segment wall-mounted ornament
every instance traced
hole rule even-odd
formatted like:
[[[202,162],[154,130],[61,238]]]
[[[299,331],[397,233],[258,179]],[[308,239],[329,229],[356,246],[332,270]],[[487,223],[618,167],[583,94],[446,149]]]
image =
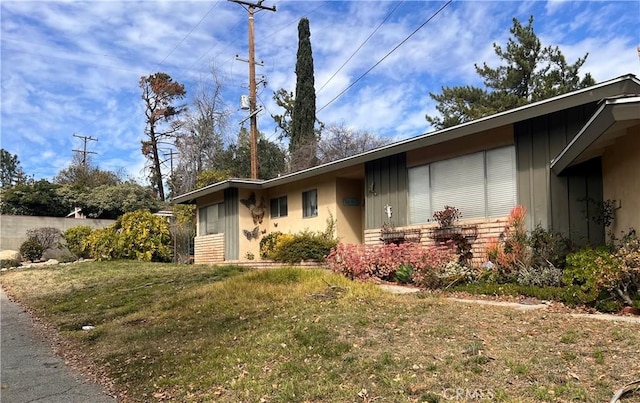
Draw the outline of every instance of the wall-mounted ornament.
[[[259,226],[257,226],[252,230],[254,231],[244,230],[243,229],[243,233],[246,238],[250,241],[253,239],[258,239],[260,233],[259,230]]]
[[[251,192],[248,199],[240,199],[241,203],[250,210],[254,225],[262,224],[264,215],[266,214],[265,200],[263,196],[261,196],[259,204],[256,201],[256,196],[254,192]]]

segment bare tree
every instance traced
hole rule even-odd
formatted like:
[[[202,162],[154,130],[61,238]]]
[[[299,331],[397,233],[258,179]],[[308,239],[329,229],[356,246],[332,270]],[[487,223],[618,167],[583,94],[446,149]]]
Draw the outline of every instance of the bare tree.
[[[331,124],[322,134],[321,140],[318,145],[318,158],[321,163],[326,163],[358,154],[386,145],[390,143],[389,139],[382,138],[368,132],[348,128],[343,121],[341,124]]]
[[[211,72],[211,82],[202,81],[192,102],[190,110],[185,113],[182,122],[181,130],[175,141],[178,153],[178,163],[171,181],[171,190],[175,195],[195,189],[198,174],[206,170],[223,169],[222,157],[227,141],[225,134],[228,130],[229,118],[231,111],[224,103],[222,95],[225,84],[213,66]]]
[[[150,180],[155,192],[161,200],[165,200],[164,186],[159,149],[161,144],[169,142],[179,129],[179,123],[173,119],[186,109],[186,105],[174,105],[175,102],[184,98],[186,94],[185,86],[175,81],[166,73],[159,72],[149,76],[142,76],[139,82],[139,86],[142,90],[142,99],[145,105],[146,128],[145,132],[147,139],[142,142],[142,152],[149,162]],[[171,124],[161,126],[162,122]]]

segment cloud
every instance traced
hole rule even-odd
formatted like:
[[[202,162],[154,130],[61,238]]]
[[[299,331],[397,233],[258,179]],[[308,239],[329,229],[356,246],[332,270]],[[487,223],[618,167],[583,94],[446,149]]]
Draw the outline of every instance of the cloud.
[[[235,55],[247,58],[247,12],[235,3],[194,1],[86,1],[0,2],[2,106],[1,111],[2,146],[18,154],[27,173],[50,178],[69,163],[77,144],[72,134],[90,135],[100,140],[90,147],[98,153],[93,160],[103,169],[124,169],[138,178],[145,161],[140,152],[140,141],[145,133],[138,81],[141,76],[164,71],[186,86],[189,99],[203,80],[207,81],[212,63],[225,80],[225,103],[237,112],[232,116],[228,136],[234,137],[246,112],[237,111],[240,95],[247,93],[247,63],[235,60]],[[380,60],[418,28],[443,4],[429,1],[388,2],[384,1],[281,1],[276,13],[266,11],[255,14],[256,56],[266,65],[257,68],[258,75],[266,77],[267,87],[258,91],[266,109],[259,117],[259,129],[274,139],[272,113],[282,113],[271,98],[279,87],[294,91],[298,20],[303,16],[309,17],[317,86],[317,106],[321,108],[362,76],[358,82],[318,114],[326,124],[344,121],[347,125],[396,139],[421,134],[430,128],[423,116],[436,110],[428,92],[439,92],[442,86],[483,85],[473,66],[486,61],[492,67],[499,65],[491,44],[505,44],[514,15],[524,22],[532,14],[536,15],[535,27],[544,43],[559,44],[570,62],[590,52],[582,71],[591,71],[598,81],[637,70],[637,14],[628,12],[629,2],[530,1],[526,2],[454,2],[384,60]],[[357,54],[353,53],[397,5],[397,9]],[[352,59],[327,83],[345,61],[353,55]],[[370,73],[365,72],[380,62]]]

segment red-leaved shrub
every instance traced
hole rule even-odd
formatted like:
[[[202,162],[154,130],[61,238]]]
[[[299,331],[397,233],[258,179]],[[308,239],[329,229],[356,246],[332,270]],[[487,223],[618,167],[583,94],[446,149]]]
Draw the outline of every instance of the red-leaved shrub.
[[[436,277],[444,268],[446,264],[456,259],[455,254],[447,247],[424,246],[416,243],[403,243],[399,245],[392,244],[382,245],[357,245],[341,243],[329,253],[325,260],[331,270],[341,273],[352,279],[362,279],[377,278],[383,280],[392,280],[396,272],[401,265],[411,265],[414,269],[413,280],[417,285],[430,286],[431,278]]]

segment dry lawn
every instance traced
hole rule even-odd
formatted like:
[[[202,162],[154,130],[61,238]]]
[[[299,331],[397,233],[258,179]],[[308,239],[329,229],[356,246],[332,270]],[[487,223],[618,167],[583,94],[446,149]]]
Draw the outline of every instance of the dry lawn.
[[[124,401],[319,402],[517,401],[528,402],[609,401],[615,390],[640,377],[640,324],[574,318],[564,313],[544,311],[521,312],[509,308],[459,303],[425,294],[394,295],[383,292],[375,285],[352,282],[326,271],[293,269],[247,272],[231,267],[182,266],[125,262],[109,262],[9,271],[0,277],[3,288],[59,333],[68,356],[101,377]],[[81,331],[83,325],[95,325],[95,330]],[[626,401],[640,401],[637,393]]]

